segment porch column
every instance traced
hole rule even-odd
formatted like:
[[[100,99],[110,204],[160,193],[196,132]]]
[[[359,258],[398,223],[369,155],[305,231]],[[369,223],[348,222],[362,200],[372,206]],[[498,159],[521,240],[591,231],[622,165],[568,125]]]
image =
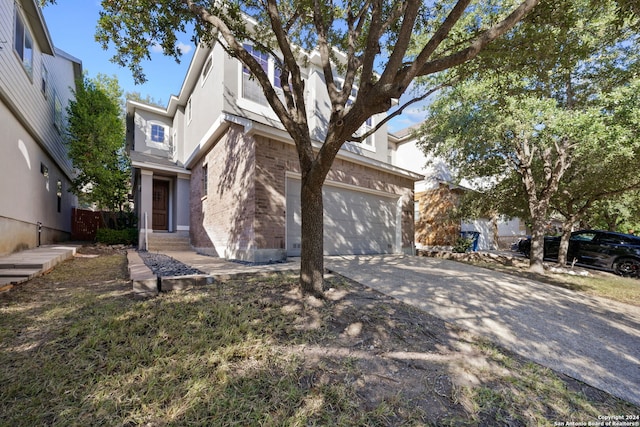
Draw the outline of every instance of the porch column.
[[[176,231],[189,231],[190,219],[190,175],[186,174],[178,174],[177,176],[175,188],[175,201]]]
[[[142,248],[146,247],[146,242],[144,241],[145,231],[152,234],[153,192],[153,172],[148,170],[141,170],[139,196],[140,206],[138,207],[139,219],[139,231],[140,229],[139,243]],[[148,230],[145,230],[145,211],[147,214],[147,224]]]

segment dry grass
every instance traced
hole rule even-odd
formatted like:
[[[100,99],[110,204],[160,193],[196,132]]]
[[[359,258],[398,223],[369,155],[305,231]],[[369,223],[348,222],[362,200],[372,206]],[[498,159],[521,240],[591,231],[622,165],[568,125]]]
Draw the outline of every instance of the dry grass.
[[[297,291],[296,276],[282,275],[239,279],[141,301],[132,297],[126,275],[126,258],[118,253],[91,259],[79,258],[66,262],[47,275],[0,295],[0,426],[65,425],[135,425],[304,426],[483,425],[536,426],[571,421],[581,422],[596,421],[601,414],[640,414],[637,407],[516,356],[407,305],[339,277],[331,278],[326,302],[304,297]]]

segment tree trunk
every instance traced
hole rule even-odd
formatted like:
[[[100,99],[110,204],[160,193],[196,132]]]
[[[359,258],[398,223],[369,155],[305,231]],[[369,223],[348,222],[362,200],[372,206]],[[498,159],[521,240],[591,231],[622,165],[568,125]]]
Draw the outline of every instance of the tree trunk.
[[[544,221],[539,220],[535,220],[532,226],[531,246],[530,253],[530,271],[537,273],[544,274],[543,260],[544,254]]]
[[[301,236],[301,257],[300,280],[301,288],[304,294],[310,294],[320,298],[323,298],[323,278],[324,274],[323,245],[323,205],[322,188],[323,180],[318,181],[311,180],[303,175],[301,190],[301,215],[302,219]]]
[[[569,240],[571,236],[573,222],[563,224],[563,229],[559,248],[558,257],[558,264],[562,267],[566,266],[568,259],[567,259],[569,243]]]

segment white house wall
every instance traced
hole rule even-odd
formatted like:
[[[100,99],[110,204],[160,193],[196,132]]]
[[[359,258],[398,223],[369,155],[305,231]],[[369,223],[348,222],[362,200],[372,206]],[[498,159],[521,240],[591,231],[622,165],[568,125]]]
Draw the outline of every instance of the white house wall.
[[[229,77],[225,69],[226,55],[220,47],[216,45],[211,53],[212,63],[212,68],[205,80],[200,69],[197,75],[197,81],[194,77],[193,89],[185,100],[184,111],[182,119],[184,130],[182,143],[183,147],[183,155],[182,159],[183,163],[203,141],[204,136],[209,133],[211,126],[220,115],[229,95],[226,87]],[[191,119],[187,116],[191,108]],[[191,104],[189,108],[189,98]]]
[[[75,85],[75,78],[80,77],[81,67],[80,61],[52,48],[35,5],[32,1],[18,1],[0,0],[0,41],[5,42],[0,45],[0,176],[0,199],[4,201],[0,206],[0,255],[38,245],[38,223],[42,224],[40,243],[45,244],[67,239],[71,230],[71,207],[77,204],[76,199],[69,191],[72,166],[63,143],[62,130],[54,127],[54,99],[59,101],[63,119],[66,124],[66,108],[73,95],[72,90]],[[16,7],[21,14],[25,26],[31,34],[33,46],[32,73],[27,73],[14,49],[14,21]],[[43,69],[47,69],[46,84],[42,85]],[[33,10],[22,12],[27,6]]]

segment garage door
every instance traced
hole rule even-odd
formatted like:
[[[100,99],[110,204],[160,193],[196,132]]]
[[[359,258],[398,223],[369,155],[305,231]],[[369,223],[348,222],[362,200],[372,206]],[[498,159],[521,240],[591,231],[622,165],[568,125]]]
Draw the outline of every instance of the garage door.
[[[324,255],[393,253],[397,250],[396,241],[398,221],[397,216],[397,197],[389,197],[325,184],[323,191],[324,213]],[[300,197],[301,181],[293,178],[287,178],[287,251],[289,256],[300,256],[301,222]]]

